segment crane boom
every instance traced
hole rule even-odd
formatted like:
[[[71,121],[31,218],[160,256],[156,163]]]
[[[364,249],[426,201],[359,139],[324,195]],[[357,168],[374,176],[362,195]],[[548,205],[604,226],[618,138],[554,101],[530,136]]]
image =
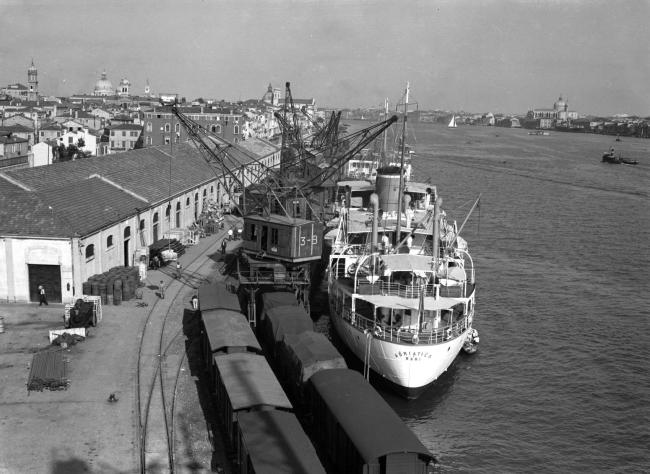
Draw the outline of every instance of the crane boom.
[[[285,156],[284,166],[276,167],[269,166],[259,158],[213,133],[181,111],[177,105],[173,104],[171,109],[205,160],[215,171],[217,178],[227,191],[234,182],[245,194],[240,211],[243,215],[251,212],[266,213],[279,207],[286,216],[290,215],[286,208],[287,199],[301,198],[310,206],[308,196],[317,193],[324,184],[331,180],[352,157],[398,120],[395,116],[337,140],[333,139],[328,150],[346,150],[339,154],[323,157],[326,161],[318,166],[315,156],[305,150],[293,157]],[[282,115],[275,113],[282,125],[292,129],[291,136],[295,133],[296,125],[290,124]],[[293,174],[298,165],[304,172],[297,176]],[[247,192],[248,187],[255,188],[254,192]]]

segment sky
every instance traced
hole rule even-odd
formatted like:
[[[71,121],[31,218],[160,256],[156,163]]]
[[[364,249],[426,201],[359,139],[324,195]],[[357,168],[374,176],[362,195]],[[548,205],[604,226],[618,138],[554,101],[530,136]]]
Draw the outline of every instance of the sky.
[[[154,93],[176,93],[190,100],[198,97],[231,100],[261,98],[269,83],[283,90],[285,82],[290,82],[293,98],[315,98],[318,107],[382,107],[386,97],[393,110],[409,81],[413,108],[496,113],[524,113],[531,108],[550,108],[560,95],[569,102],[569,108],[582,114],[603,115],[626,114],[650,116],[650,0],[207,0],[0,0],[0,87],[15,83],[27,84],[27,70],[32,60],[37,68],[40,94],[61,96],[91,92],[104,69],[115,88],[122,77],[130,80],[132,93],[143,93],[147,79]]]

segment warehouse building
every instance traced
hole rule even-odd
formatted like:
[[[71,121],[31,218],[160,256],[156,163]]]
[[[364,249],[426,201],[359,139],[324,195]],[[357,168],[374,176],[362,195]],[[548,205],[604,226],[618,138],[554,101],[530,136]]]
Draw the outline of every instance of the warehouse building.
[[[38,301],[37,288],[40,283],[46,287],[49,301],[69,303],[82,294],[82,283],[93,275],[105,272],[114,267],[134,265],[141,255],[148,254],[148,247],[163,237],[193,225],[208,200],[219,205],[232,190],[224,190],[215,169],[191,143],[178,144],[140,149],[117,154],[59,163],[53,165],[0,172],[0,301],[17,302]],[[249,168],[278,165],[280,150],[265,143],[256,149],[264,150],[265,156],[256,155],[248,149],[232,147],[227,151],[243,164],[237,171],[244,181],[250,180]]]

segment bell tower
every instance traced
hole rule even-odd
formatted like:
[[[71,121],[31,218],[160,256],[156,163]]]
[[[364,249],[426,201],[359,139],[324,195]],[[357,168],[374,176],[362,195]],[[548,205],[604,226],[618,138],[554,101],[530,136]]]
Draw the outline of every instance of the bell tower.
[[[31,65],[28,69],[28,89],[29,87],[28,96],[28,100],[32,101],[36,101],[38,98],[38,85],[37,70],[34,64],[32,59]]]

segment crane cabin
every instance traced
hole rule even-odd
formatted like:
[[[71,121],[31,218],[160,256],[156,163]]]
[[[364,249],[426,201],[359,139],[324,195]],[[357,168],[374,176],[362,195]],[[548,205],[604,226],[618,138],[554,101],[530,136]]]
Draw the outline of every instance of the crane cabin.
[[[323,224],[314,221],[293,217],[289,217],[276,214],[271,214],[266,216],[258,215],[248,215],[244,217],[243,242],[242,247],[245,252],[259,256],[263,256],[291,263],[299,263],[320,260],[322,251]]]

